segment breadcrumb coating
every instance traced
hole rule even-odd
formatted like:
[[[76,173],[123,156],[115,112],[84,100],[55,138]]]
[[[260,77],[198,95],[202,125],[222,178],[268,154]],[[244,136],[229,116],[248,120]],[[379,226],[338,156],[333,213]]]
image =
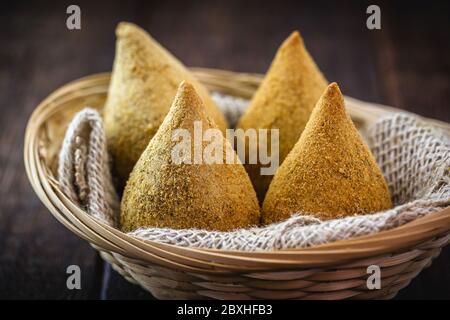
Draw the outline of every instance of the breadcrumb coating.
[[[172,162],[171,150],[178,142],[171,139],[175,129],[186,129],[194,136],[194,121],[201,121],[203,132],[208,129],[218,127],[206,112],[204,105],[191,84],[183,82],[180,87],[170,110],[156,134],[151,140],[135,166],[126,185],[121,204],[121,227],[123,231],[130,231],[140,227],[168,227],[177,229],[194,228],[212,230],[225,231],[257,225],[260,220],[260,210],[257,199],[250,180],[245,170],[228,141],[220,134],[224,147],[222,155],[225,163],[226,152],[231,152],[235,160],[234,164],[176,164]],[[203,141],[203,149],[210,143]]]
[[[179,84],[182,80],[187,80],[192,83],[202,98],[209,113],[222,131],[225,132],[227,125],[224,117],[209,95],[207,91],[190,73],[182,64],[147,33],[136,25],[129,23],[122,22],[117,25],[116,34],[117,38],[116,47],[116,54],[107,101],[103,112],[108,148],[113,160],[114,175],[117,179],[117,186],[122,189],[133,167],[150,140],[155,134],[167,113],[174,98]]]
[[[245,130],[251,128],[279,129],[279,162],[280,165],[298,140],[310,116],[311,112],[327,85],[327,81],[322,74],[306,49],[299,32],[295,30],[281,45],[262,83],[256,92],[247,110],[240,120],[237,127]],[[260,174],[260,164],[254,165],[246,164],[245,167],[252,181],[261,203],[273,176]],[[247,150],[251,153],[256,153],[258,150]]]
[[[373,156],[346,112],[343,97],[337,83],[331,83],[318,102],[299,140],[278,170],[271,183],[262,207],[262,220],[266,224],[286,219],[295,213],[311,214],[321,219],[325,220],[360,214],[364,214],[389,209],[392,205],[386,182]]]

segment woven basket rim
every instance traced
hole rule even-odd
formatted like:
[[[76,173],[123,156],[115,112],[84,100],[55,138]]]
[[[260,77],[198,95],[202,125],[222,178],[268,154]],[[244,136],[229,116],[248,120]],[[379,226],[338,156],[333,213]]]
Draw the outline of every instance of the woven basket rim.
[[[93,218],[75,205],[59,190],[57,181],[52,176],[49,170],[44,164],[39,152],[39,131],[50,115],[56,113],[58,104],[55,100],[73,92],[81,87],[99,84],[104,87],[109,82],[110,72],[91,75],[69,82],[53,92],[39,104],[30,117],[26,129],[24,147],[24,158],[27,175],[34,190],[43,203],[55,217],[59,221],[74,233],[105,251],[111,251],[128,258],[151,262],[190,272],[215,272],[273,270],[300,267],[329,266],[336,265],[359,259],[369,258],[388,254],[412,247],[433,238],[450,232],[450,206],[434,214],[423,217],[399,227],[378,233],[306,248],[251,252],[243,251],[185,247],[143,240],[132,237]],[[195,75],[209,88],[228,93],[232,91],[237,95],[246,98],[260,83],[262,76],[257,74],[239,73],[223,70],[200,68],[191,68]],[[400,110],[391,107],[369,103],[346,97],[346,102],[352,117],[360,118],[364,121],[371,120],[388,112]],[[427,122],[450,132],[450,125],[441,121],[418,116]]]

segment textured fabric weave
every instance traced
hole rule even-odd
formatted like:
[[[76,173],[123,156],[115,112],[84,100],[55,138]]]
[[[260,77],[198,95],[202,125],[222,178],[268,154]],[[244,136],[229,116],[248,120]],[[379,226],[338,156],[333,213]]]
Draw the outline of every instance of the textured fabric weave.
[[[447,133],[423,123],[414,116],[404,113],[391,113],[378,120],[369,130],[366,139],[387,181],[395,207],[389,210],[372,214],[356,216],[322,222],[318,219],[298,213],[285,221],[267,226],[224,232],[218,232],[192,229],[180,230],[165,228],[141,228],[128,234],[138,238],[183,246],[248,251],[288,249],[308,247],[363,235],[367,235],[394,228],[441,209],[450,205],[450,138]],[[114,190],[110,173],[105,137],[101,118],[97,111],[87,107],[75,116],[68,128],[60,154],[58,172],[60,185],[65,194],[92,216],[110,225],[114,225],[119,213],[119,200]],[[215,94],[214,99],[233,126],[249,102],[245,100]]]

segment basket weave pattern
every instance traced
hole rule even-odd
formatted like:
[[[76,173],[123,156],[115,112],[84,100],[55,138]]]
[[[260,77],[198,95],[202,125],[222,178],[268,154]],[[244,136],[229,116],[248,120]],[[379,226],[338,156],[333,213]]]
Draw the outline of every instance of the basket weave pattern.
[[[431,261],[440,254],[441,248],[450,242],[450,234],[423,243],[412,250],[396,254],[379,256],[330,268],[311,268],[274,272],[254,272],[228,275],[212,274],[202,274],[177,271],[158,266],[142,266],[142,262],[127,258],[117,254],[101,251],[101,257],[112,265],[115,270],[131,283],[140,285],[158,299],[237,299],[241,300],[254,299],[313,299],[330,300],[351,298],[356,299],[389,299],[395,296],[399,290],[405,287],[425,268],[431,265]],[[379,265],[382,271],[381,290],[367,290],[367,268],[372,265]],[[94,246],[97,250],[101,248]]]
[[[255,298],[305,298],[312,299],[373,298],[390,298],[406,285],[439,254],[441,248],[449,242],[450,210],[446,209],[397,228],[372,235],[309,248],[266,252],[243,252],[188,248],[184,248],[162,243],[145,242],[127,235],[88,216],[62,193],[54,177],[57,156],[66,126],[74,113],[86,105],[102,108],[109,79],[108,75],[99,75],[77,81],[64,87],[53,94],[40,105],[33,115],[27,130],[25,145],[25,161],[28,175],[38,195],[57,219],[74,232],[90,242],[113,267],[129,281],[139,284],[158,298],[177,298],[181,299],[202,298],[236,299]],[[248,75],[237,75],[220,71],[199,70],[196,75],[211,89],[248,98],[259,82],[259,77]],[[348,109],[362,130],[387,110],[354,102]],[[374,263],[382,268],[382,289],[370,291],[366,288],[367,267]],[[449,130],[445,124],[428,121],[434,126]]]
[[[325,221],[300,212],[285,221],[262,227],[256,227],[225,232],[192,229],[148,228],[140,228],[127,234],[146,240],[171,244],[179,246],[228,250],[251,251],[297,249],[376,233],[394,228],[436,211],[450,204],[450,172],[444,169],[450,165],[450,151],[449,138],[439,139],[434,129],[425,127],[415,117],[402,113],[393,113],[378,119],[369,131],[369,136],[374,154],[381,166],[394,199],[398,200],[394,208],[381,212]],[[92,216],[112,226],[119,216],[119,203],[113,185],[108,164],[109,160],[101,117],[98,112],[90,108],[86,108],[75,115],[67,130],[59,156],[58,177],[60,187],[67,196]],[[238,106],[227,96],[227,106],[222,102],[226,98],[215,96],[218,104],[226,115],[239,109],[243,100],[239,100]]]

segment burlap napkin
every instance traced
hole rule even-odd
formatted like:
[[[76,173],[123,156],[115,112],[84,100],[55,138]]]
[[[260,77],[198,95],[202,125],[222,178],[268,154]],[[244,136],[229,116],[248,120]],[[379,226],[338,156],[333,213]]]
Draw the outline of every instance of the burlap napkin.
[[[141,228],[128,234],[139,238],[183,246],[248,251],[301,248],[374,233],[394,228],[441,209],[450,205],[450,139],[447,134],[422,122],[414,116],[404,113],[392,113],[378,120],[367,133],[366,139],[388,183],[395,207],[387,211],[322,222],[318,219],[298,213],[285,221],[267,226],[226,232],[218,232],[192,229],[180,230],[165,228]],[[114,190],[111,177],[102,120],[98,112],[87,107],[77,114],[69,125],[60,154],[58,173],[60,185],[65,194],[92,216],[110,225],[114,225],[119,216],[119,200]],[[228,119],[230,124],[234,125],[249,101],[215,94],[214,98]]]

